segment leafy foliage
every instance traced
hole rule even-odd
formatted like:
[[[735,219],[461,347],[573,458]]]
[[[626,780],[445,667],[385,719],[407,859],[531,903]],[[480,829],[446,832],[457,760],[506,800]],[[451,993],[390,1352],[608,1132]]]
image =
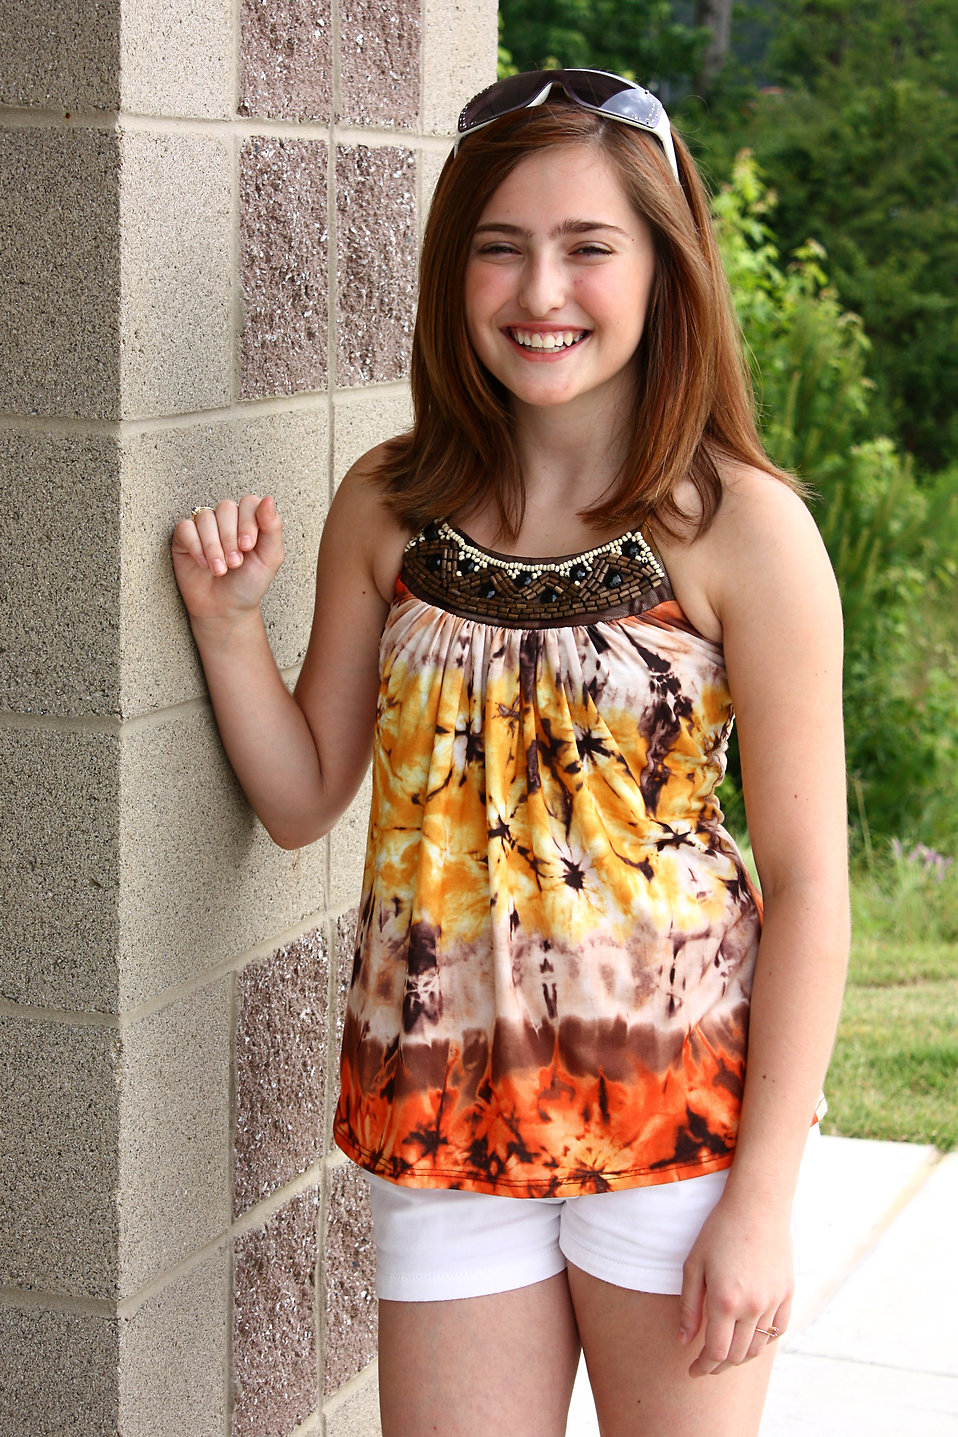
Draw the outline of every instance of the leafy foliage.
[[[506,65],[519,70],[568,66],[600,68],[622,74],[650,87],[695,75],[709,36],[705,30],[684,24],[677,17],[673,0],[501,0],[500,9],[503,43],[507,50]]]
[[[958,531],[958,503],[950,475],[932,489],[918,485],[911,460],[875,430],[872,387],[865,370],[870,348],[859,319],[845,311],[827,279],[821,246],[807,244],[783,267],[769,222],[775,199],[764,189],[753,157],[744,151],[736,161],[731,182],[714,200],[715,217],[741,324],[750,346],[769,451],[779,463],[814,484],[812,505],[840,584],[846,628],[846,737],[852,789],[852,824],[864,849],[875,835],[921,836],[950,848],[958,838],[958,819],[952,799],[958,764],[958,664],[951,641]]]
[[[718,104],[699,137],[710,167],[725,177],[740,145],[749,144],[780,194],[774,228],[783,251],[792,252],[811,234],[828,244],[831,278],[846,305],[861,315],[873,346],[871,365],[884,427],[928,469],[940,468],[958,458],[958,420],[953,401],[958,384],[958,168],[958,33],[952,0],[864,0],[852,7],[846,0],[783,0],[773,8],[773,37],[764,64],[773,83],[746,103]]]

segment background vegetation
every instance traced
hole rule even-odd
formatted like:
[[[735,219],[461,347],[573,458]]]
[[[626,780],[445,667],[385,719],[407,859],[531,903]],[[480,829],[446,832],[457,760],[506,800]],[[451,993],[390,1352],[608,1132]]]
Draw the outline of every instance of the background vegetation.
[[[804,478],[842,590],[846,629],[845,703],[856,933],[848,997],[830,1080],[834,1131],[958,1145],[958,873],[958,660],[958,184],[958,33],[952,0],[763,0],[733,11],[730,0],[500,0],[502,71],[556,64],[589,65],[631,75],[661,95],[713,188],[713,209],[752,366],[766,445],[775,460]],[[744,830],[733,757],[723,798],[732,826]]]

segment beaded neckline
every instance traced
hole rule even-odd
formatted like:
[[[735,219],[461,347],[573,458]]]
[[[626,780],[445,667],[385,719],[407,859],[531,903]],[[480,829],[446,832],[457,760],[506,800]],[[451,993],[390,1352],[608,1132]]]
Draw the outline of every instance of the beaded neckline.
[[[449,611],[510,627],[552,627],[638,613],[673,596],[663,564],[639,530],[633,531],[579,553],[544,560],[502,554],[477,544],[446,520],[434,521],[407,544],[402,579],[409,591]]]

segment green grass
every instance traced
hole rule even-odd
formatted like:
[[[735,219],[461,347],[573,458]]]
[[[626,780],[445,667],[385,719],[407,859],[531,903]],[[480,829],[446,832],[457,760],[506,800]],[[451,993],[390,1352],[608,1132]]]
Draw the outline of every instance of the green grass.
[[[954,930],[958,905],[958,879],[953,864],[943,878],[900,857],[856,876],[853,888],[853,942],[847,990],[836,1045],[826,1085],[829,1108],[823,1131],[855,1137],[929,1143],[944,1151],[958,1148],[958,936]]]

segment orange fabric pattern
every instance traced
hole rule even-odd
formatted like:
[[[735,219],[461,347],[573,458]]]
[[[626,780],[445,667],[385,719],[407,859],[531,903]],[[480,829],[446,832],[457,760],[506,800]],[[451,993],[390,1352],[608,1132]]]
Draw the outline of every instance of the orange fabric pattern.
[[[734,1150],[746,1049],[749,992],[760,927],[759,904],[716,802],[732,717],[722,652],[689,627],[676,603],[654,591],[646,612],[537,629],[505,626],[455,612],[400,585],[383,634],[371,819],[355,962],[345,1027],[336,1141],[359,1164],[394,1182],[523,1196],[568,1196],[679,1179],[728,1166]]]

